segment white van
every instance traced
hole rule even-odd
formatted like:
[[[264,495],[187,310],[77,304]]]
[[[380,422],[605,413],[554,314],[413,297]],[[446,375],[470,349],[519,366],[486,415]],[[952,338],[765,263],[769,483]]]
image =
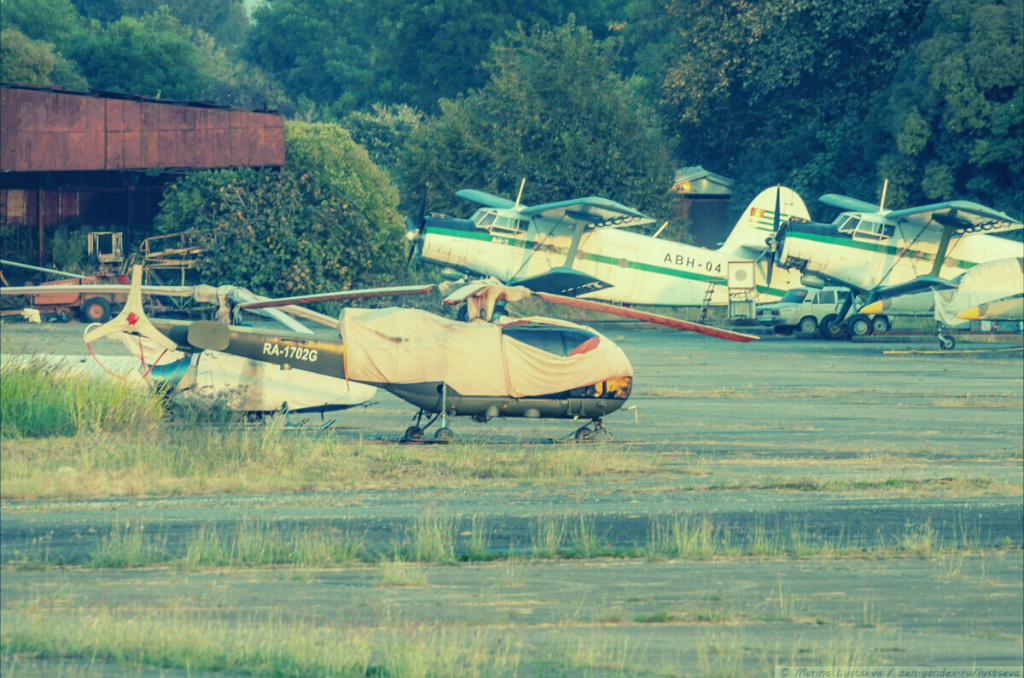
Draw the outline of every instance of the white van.
[[[889,319],[884,315],[869,316],[861,314],[849,316],[846,324],[847,330],[839,335],[825,333],[826,321],[832,321],[841,309],[844,302],[850,294],[849,289],[838,287],[825,287],[819,290],[803,287],[790,289],[780,301],[757,306],[756,321],[760,324],[774,327],[776,334],[788,335],[795,331],[807,334],[819,333],[823,338],[838,338],[842,336],[863,336],[888,331],[891,325]]]

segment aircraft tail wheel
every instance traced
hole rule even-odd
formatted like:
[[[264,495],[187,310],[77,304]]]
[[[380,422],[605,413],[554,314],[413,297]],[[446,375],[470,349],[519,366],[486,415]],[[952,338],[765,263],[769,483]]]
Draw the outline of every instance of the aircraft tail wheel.
[[[403,440],[416,441],[422,440],[424,436],[424,430],[417,426],[411,426],[404,431]]]
[[[434,439],[440,441],[444,441],[451,440],[455,437],[453,430],[447,427],[441,427],[435,431],[434,435]]]
[[[941,335],[937,335],[937,337],[941,350],[952,350],[956,345],[955,339],[953,337],[946,335]]]
[[[852,335],[857,337],[868,336],[873,333],[873,326],[871,320],[865,315],[861,314],[857,314],[848,321],[848,326]]]

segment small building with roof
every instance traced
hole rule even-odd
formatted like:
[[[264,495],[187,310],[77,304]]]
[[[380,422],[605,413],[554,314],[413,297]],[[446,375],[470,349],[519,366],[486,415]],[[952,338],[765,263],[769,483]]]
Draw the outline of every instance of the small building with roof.
[[[707,248],[715,248],[728,237],[731,227],[728,216],[733,180],[705,169],[701,165],[677,169],[671,190],[679,196],[674,206],[674,216],[678,219],[689,219],[688,231],[693,240],[692,244]]]

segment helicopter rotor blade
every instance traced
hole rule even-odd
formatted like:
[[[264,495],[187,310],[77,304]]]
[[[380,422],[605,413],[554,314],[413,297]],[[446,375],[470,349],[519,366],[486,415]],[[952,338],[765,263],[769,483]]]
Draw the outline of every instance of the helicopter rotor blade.
[[[236,307],[248,310],[264,308],[272,308],[293,305],[300,305],[318,302],[338,301],[389,296],[404,296],[425,294],[434,289],[437,285],[426,285],[406,286],[324,293],[241,303]]]

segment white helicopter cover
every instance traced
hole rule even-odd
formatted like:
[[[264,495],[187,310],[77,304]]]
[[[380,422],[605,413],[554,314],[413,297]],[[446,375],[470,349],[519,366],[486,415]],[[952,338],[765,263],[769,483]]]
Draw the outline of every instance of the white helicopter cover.
[[[353,380],[374,383],[410,384],[443,382],[462,395],[527,397],[545,395],[591,385],[608,379],[633,375],[631,365],[619,346],[599,335],[596,348],[566,357],[556,355],[506,336],[501,326],[483,322],[468,323],[446,319],[421,310],[391,308],[382,310],[344,309],[339,328],[345,345],[348,376]],[[543,324],[588,329],[567,323],[557,323],[545,319]]]
[[[956,326],[965,323],[957,314],[987,303],[1024,294],[1024,258],[1012,257],[981,263],[964,273],[957,288],[946,290],[934,290],[935,318],[947,326]]]

